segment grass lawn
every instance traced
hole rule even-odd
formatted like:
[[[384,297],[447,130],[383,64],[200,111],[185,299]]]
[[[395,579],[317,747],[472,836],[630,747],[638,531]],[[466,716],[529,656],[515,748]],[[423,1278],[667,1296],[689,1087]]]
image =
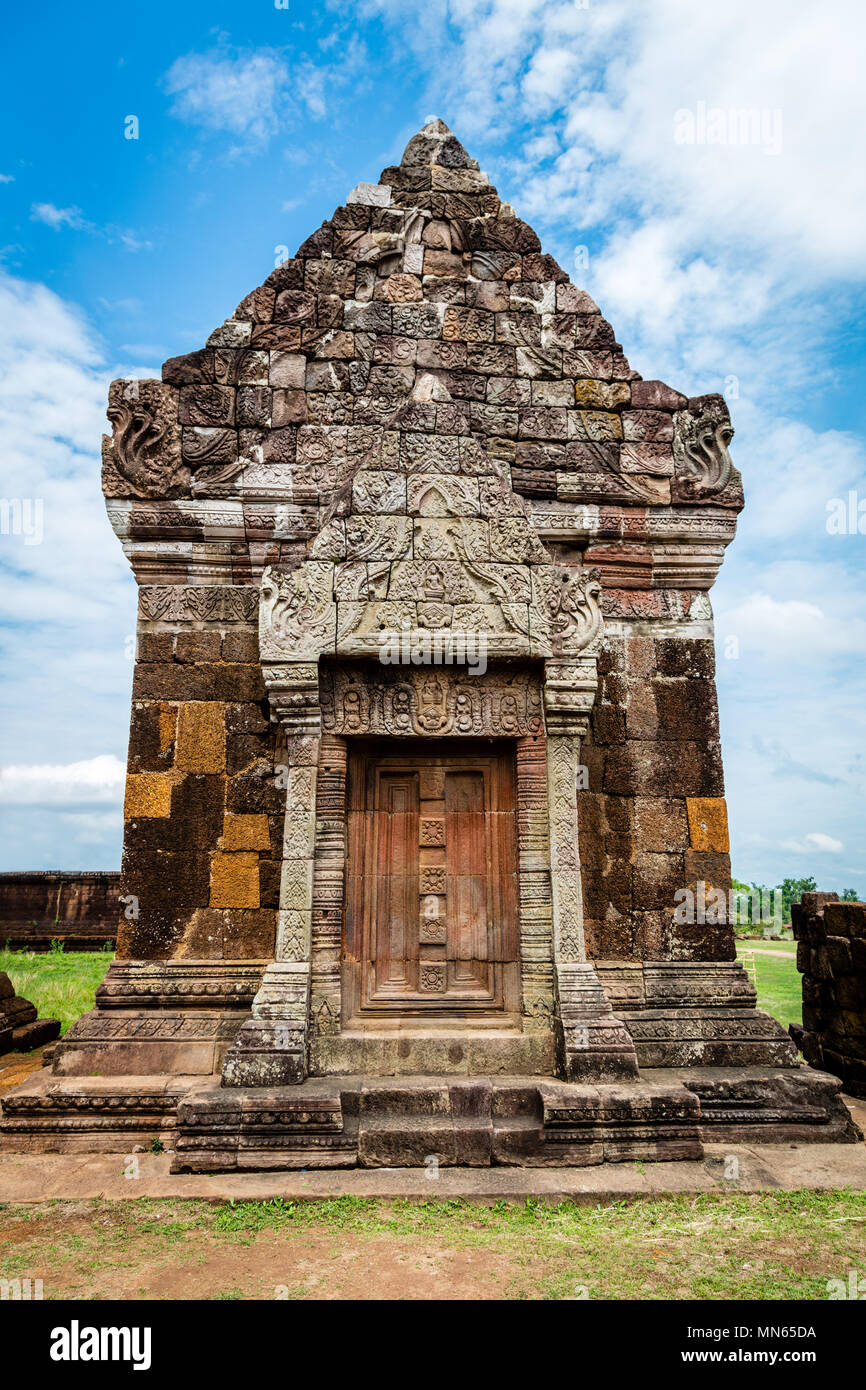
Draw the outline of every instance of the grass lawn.
[[[17,993],[36,1005],[40,1017],[60,1019],[63,1033],[85,1012],[93,1007],[96,989],[103,980],[114,957],[113,950],[94,952],[62,952],[53,950],[43,953],[0,949],[0,971],[8,973]]]
[[[0,1209],[0,1278],[42,1278],[45,1298],[126,1299],[582,1299],[825,1299],[829,1280],[866,1268],[866,1194],[800,1192],[670,1198],[592,1207],[571,1202],[480,1205],[459,1201],[416,1203],[345,1198],[324,1202],[294,1203],[280,1201],[212,1204],[201,1201],[58,1202]]]
[[[774,942],[757,939],[737,941],[738,958],[742,958],[743,950],[755,949],[754,959],[757,981],[758,1007],[776,1018],[786,1029],[791,1022],[800,1024],[802,1020],[802,977],[797,970],[795,962],[796,944],[792,942]]]

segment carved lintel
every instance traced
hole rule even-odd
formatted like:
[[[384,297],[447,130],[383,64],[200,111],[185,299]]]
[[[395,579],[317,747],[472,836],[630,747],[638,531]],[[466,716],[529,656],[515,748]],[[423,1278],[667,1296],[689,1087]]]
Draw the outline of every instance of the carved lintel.
[[[519,737],[544,732],[540,685],[535,674],[504,666],[491,668],[483,675],[472,676],[440,667],[392,667],[361,663],[332,666],[326,663],[321,674],[322,719],[324,732],[340,736],[361,734],[440,737],[456,735]]]

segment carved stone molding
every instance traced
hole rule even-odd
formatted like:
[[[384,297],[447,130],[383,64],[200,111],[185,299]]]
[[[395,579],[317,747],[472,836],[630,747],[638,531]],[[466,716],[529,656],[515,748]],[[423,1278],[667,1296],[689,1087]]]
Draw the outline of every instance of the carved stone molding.
[[[139,587],[139,617],[144,620],[174,624],[184,622],[252,623],[257,619],[259,607],[259,593],[257,588],[242,586],[223,586],[217,587],[170,585],[161,586],[151,585]]]

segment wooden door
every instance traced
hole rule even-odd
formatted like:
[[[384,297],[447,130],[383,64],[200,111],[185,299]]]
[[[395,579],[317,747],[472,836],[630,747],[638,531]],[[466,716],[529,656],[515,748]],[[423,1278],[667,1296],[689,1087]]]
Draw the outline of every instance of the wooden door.
[[[349,761],[349,852],[344,950],[345,1021],[362,1015],[423,1016],[434,1014],[466,1017],[516,1011],[519,991],[516,833],[513,752],[484,750],[477,752],[408,744],[385,752],[360,744]]]

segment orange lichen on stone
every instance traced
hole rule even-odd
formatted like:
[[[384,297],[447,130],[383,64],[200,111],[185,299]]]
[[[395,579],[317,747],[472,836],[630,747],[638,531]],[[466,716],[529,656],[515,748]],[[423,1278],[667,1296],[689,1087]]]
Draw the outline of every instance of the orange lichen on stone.
[[[211,870],[210,906],[221,908],[258,908],[260,904],[259,871],[259,859],[256,852],[217,852],[212,857]]]
[[[223,851],[243,851],[266,850],[270,849],[270,834],[267,815],[263,814],[247,814],[225,813],[222,836],[219,842],[219,848]]]
[[[213,773],[225,771],[225,705],[221,702],[204,701],[183,703],[178,706],[177,737],[175,756],[175,766],[185,771],[204,773]]]
[[[720,797],[706,798],[686,798],[691,849],[707,853],[729,853],[729,839],[726,804],[725,799]]]
[[[170,816],[171,802],[171,785],[167,773],[150,773],[128,774],[126,781],[124,808],[124,820],[130,820],[145,818],[162,818]]]

